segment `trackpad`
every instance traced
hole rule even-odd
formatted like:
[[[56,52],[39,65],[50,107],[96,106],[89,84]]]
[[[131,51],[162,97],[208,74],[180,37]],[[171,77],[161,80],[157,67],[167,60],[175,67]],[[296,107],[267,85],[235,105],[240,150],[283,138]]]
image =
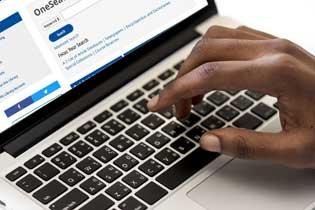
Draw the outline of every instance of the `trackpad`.
[[[303,210],[315,200],[315,171],[311,170],[301,170],[289,169],[284,167],[268,164],[270,163],[235,160],[212,176],[208,178],[198,186],[187,194],[190,198],[208,210],[229,210],[233,209],[248,210]]]

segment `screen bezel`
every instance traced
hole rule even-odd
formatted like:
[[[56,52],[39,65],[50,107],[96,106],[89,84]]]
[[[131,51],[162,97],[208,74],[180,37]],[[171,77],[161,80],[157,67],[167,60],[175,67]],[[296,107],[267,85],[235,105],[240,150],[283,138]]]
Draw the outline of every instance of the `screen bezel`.
[[[43,121],[49,118],[72,103],[77,100],[92,89],[95,88],[115,75],[123,69],[127,69],[125,74],[128,74],[128,68],[125,68],[131,63],[136,62],[137,58],[143,54],[150,52],[150,45],[155,44],[160,44],[157,42],[162,42],[158,39],[164,36],[164,39],[168,37],[173,36],[184,27],[187,27],[189,24],[192,28],[192,23],[197,24],[199,23],[193,20],[196,20],[202,16],[203,18],[209,11],[209,15],[213,15],[213,11],[217,12],[215,4],[213,0],[208,0],[208,6],[207,6],[166,31],[143,45],[123,59],[112,65],[89,80],[66,93],[30,115],[11,127],[0,134],[0,144],[2,149],[4,145],[13,140],[17,137],[30,130],[37,125]]]

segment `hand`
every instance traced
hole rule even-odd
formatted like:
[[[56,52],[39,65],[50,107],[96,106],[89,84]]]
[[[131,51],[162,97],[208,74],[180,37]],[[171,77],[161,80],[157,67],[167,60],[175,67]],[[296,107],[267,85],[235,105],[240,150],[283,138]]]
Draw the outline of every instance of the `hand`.
[[[231,128],[210,131],[203,135],[200,142],[202,148],[210,151],[217,152],[245,159],[257,159],[268,160],[296,168],[315,168],[315,57],[290,41],[277,38],[268,34],[245,27],[241,27],[237,29],[231,29],[215,26],[210,28],[201,40],[196,45],[182,67],[176,80],[148,103],[150,111],[157,111],[172,105],[176,106],[176,117],[185,118],[191,112],[191,106],[199,103],[207,92],[214,90],[242,90],[247,89],[268,94],[277,98],[279,102],[280,118],[282,126],[282,133],[262,133],[243,129]]]

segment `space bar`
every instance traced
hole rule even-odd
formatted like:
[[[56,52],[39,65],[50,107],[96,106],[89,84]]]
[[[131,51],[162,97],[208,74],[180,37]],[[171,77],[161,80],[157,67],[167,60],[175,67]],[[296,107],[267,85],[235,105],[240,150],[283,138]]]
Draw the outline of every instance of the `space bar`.
[[[199,148],[180,161],[175,165],[157,177],[156,180],[163,185],[168,188],[172,190],[179,186],[180,185],[195,174],[197,172],[219,156],[219,155],[220,154],[207,152]]]

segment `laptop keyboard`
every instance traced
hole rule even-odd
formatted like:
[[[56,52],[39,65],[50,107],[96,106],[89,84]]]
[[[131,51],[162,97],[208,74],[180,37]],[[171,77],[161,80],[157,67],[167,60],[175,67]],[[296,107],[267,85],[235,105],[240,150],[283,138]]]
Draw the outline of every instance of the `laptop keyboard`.
[[[114,104],[64,137],[27,161],[23,166],[19,166],[6,176],[8,180],[48,209],[55,210],[66,210],[78,209],[82,210],[99,209],[144,210],[155,204],[162,199],[212,161],[217,158],[219,154],[206,152],[200,149],[198,145],[201,136],[208,130],[232,126],[253,129],[257,128],[277,113],[276,107],[271,107],[259,101],[266,95],[250,91],[215,91],[207,95],[201,103],[193,107],[191,115],[186,119],[179,121],[175,119],[172,107],[156,113],[149,113],[146,105],[149,99],[158,94],[162,87],[173,81],[176,74],[184,61],[180,61],[172,68],[165,71],[156,78],[150,80],[140,88],[133,91],[125,98]]]

